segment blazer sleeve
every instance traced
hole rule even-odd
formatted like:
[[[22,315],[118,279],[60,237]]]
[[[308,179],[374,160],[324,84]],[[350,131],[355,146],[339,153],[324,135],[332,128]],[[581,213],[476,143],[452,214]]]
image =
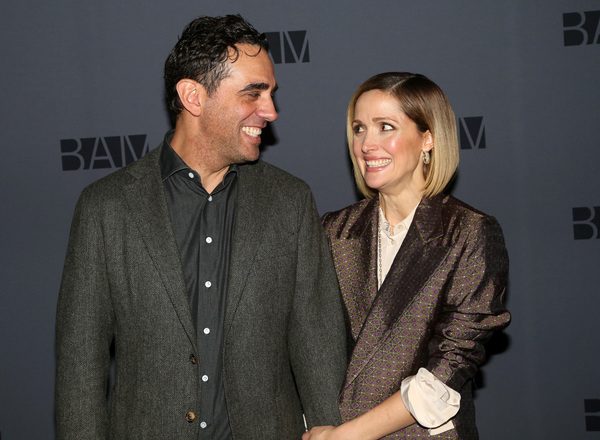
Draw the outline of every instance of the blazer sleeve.
[[[510,321],[510,315],[503,305],[508,277],[509,260],[500,226],[494,218],[489,216],[479,216],[461,227],[464,238],[458,241],[462,244],[450,252],[460,252],[453,275],[448,280],[448,285],[440,316],[434,328],[434,334],[429,344],[430,356],[427,369],[453,389],[460,391],[463,385],[476,374],[478,367],[485,359],[484,344],[494,331],[506,327]]]
[[[109,294],[109,284],[106,270],[102,232],[94,212],[98,202],[90,196],[89,188],[82,193],[74,213],[58,301],[56,319],[56,353],[57,357],[55,391],[56,439],[108,439],[107,383],[110,369],[110,345],[112,340],[114,319]]]
[[[288,343],[292,366],[308,427],[323,425],[338,425],[341,421],[337,401],[345,374],[346,364],[345,333],[346,334],[341,297],[329,249],[327,246],[312,194],[308,190],[302,200],[298,236],[298,249],[296,282],[294,301],[288,336]]]

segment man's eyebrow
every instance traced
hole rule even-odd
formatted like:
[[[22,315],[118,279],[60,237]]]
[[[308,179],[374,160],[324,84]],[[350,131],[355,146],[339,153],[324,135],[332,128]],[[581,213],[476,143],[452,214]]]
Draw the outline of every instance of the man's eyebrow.
[[[251,83],[244,87],[241,91],[241,92],[245,92],[255,90],[268,90],[270,87],[270,85],[266,83]],[[277,91],[278,86],[274,86],[273,92]]]

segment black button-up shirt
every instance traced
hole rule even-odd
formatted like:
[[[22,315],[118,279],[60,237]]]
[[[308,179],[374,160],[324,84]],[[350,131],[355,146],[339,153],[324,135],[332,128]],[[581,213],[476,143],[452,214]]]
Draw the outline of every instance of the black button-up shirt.
[[[202,185],[200,176],[183,161],[170,145],[174,130],[166,134],[160,161],[162,179],[171,217],[171,221],[180,252],[183,270],[188,290],[192,316],[196,327],[199,352],[196,356],[201,377],[201,409],[194,422],[201,424],[199,439],[232,439],[224,393],[222,359],[223,330],[225,302],[237,188],[237,165],[232,165],[219,185],[209,195]]]

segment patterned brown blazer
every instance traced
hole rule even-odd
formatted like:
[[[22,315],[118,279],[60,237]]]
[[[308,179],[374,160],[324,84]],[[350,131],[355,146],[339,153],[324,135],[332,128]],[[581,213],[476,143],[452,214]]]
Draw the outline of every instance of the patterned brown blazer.
[[[323,216],[323,224],[329,240],[349,322],[351,340],[354,345],[339,402],[344,421],[352,419],[372,408],[400,389],[401,381],[408,376],[416,374],[420,367],[425,367],[448,386],[461,393],[461,408],[453,420],[455,428],[434,437],[441,439],[477,439],[471,384],[478,367],[485,359],[484,343],[494,331],[508,325],[510,316],[503,303],[508,274],[508,257],[501,228],[495,219],[474,209],[451,196],[435,196],[420,203],[406,237],[381,288],[377,291],[377,261],[378,199],[364,200],[339,211]],[[423,439],[431,437],[427,429],[415,424],[384,438]]]

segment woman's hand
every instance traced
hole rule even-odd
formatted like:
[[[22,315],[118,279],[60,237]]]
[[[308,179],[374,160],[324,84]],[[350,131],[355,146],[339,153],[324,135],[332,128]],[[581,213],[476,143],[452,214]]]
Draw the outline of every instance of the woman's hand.
[[[318,426],[313,428],[302,435],[302,440],[333,440],[337,439],[335,432],[335,426]]]

